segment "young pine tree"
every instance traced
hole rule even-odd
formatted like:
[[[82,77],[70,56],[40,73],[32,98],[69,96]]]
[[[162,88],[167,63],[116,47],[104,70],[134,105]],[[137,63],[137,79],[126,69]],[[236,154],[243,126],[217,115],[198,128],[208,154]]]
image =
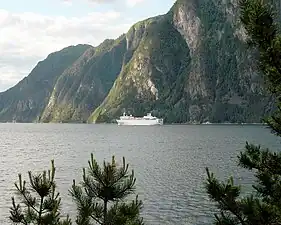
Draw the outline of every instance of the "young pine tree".
[[[88,162],[89,166],[87,170],[83,169],[83,178],[81,185],[77,185],[74,179],[70,193],[77,206],[78,213],[76,221],[77,225],[88,225],[92,224],[109,225],[139,225],[143,224],[140,215],[140,210],[142,206],[142,202],[138,200],[137,195],[135,201],[126,202],[125,200],[127,196],[134,193],[135,187],[135,183],[134,172],[128,173],[128,164],[125,163],[125,158],[123,158],[123,164],[119,168],[116,164],[114,156],[111,163],[104,162],[102,169],[98,164],[91,153],[91,158]]]
[[[68,216],[64,219],[61,219],[60,209],[61,203],[61,199],[56,191],[55,174],[55,169],[54,162],[52,159],[51,164],[51,168],[48,172],[44,171],[39,174],[33,174],[29,170],[29,185],[27,185],[27,182],[22,180],[21,174],[19,174],[19,182],[15,184],[16,189],[20,204],[16,204],[15,197],[12,197],[12,206],[10,209],[10,219],[13,223],[17,224],[32,225],[71,225],[71,222]]]
[[[245,151],[240,153],[239,160],[239,165],[252,171],[255,175],[257,180],[253,187],[254,191],[251,195],[244,197],[240,197],[240,186],[234,185],[232,177],[226,182],[220,182],[207,168],[207,175],[206,190],[212,200],[216,202],[220,211],[220,215],[216,215],[216,220],[215,224],[226,225],[232,225],[236,224],[247,225],[274,225],[281,224],[281,152],[271,152],[267,149],[263,149],[259,146],[247,143]],[[266,120],[269,126],[276,135],[281,136],[281,45],[281,36],[278,29],[277,22],[277,14],[273,5],[278,1],[264,0],[240,0],[241,20],[247,32],[249,40],[249,44],[256,49],[259,54],[258,59],[258,64],[265,77],[266,83],[269,89],[276,97],[277,109],[273,115]]]

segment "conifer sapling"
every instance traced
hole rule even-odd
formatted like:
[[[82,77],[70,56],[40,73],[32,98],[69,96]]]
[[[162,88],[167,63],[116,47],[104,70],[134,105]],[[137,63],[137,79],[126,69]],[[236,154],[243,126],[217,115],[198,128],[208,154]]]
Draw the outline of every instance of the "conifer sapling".
[[[23,179],[21,174],[19,174],[19,181],[15,185],[18,199],[21,203],[16,204],[16,198],[12,196],[12,206],[10,209],[10,219],[13,223],[17,224],[34,225],[71,225],[71,221],[68,216],[64,219],[61,218],[60,208],[61,206],[61,199],[58,192],[56,192],[55,173],[55,169],[54,162],[52,159],[51,164],[51,168],[48,172],[44,171],[38,174],[34,174],[30,171],[28,172],[29,178],[29,184]]]
[[[91,158],[88,162],[88,168],[83,170],[83,178],[81,184],[77,185],[74,179],[70,193],[77,206],[78,214],[75,222],[79,225],[89,225],[94,223],[104,225],[138,225],[143,224],[140,215],[140,211],[142,207],[142,201],[138,200],[138,196],[136,196],[135,200],[127,202],[126,199],[129,195],[133,194],[135,190],[135,183],[134,170],[129,174],[128,169],[129,165],[125,163],[125,159],[123,156],[123,163],[121,166],[117,166],[113,155],[111,163],[103,161],[103,167],[100,167],[91,153]]]

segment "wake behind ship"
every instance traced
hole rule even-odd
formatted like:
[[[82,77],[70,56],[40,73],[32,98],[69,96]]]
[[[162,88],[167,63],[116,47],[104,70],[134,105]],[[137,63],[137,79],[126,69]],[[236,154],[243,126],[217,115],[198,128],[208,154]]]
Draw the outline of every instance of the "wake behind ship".
[[[123,116],[121,116],[119,117],[121,118],[116,120],[119,126],[120,125],[134,125],[132,126],[141,125],[163,125],[163,120],[162,118],[158,118],[151,115],[151,113],[147,113],[147,115],[142,117],[135,117],[131,115],[129,117],[124,111]]]

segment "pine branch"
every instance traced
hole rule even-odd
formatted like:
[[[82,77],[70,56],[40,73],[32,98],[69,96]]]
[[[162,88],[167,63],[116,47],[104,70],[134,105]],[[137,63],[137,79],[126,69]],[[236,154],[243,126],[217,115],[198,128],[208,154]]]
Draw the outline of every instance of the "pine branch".
[[[209,193],[210,198],[219,203],[223,210],[230,211],[239,221],[242,225],[247,225],[243,218],[240,214],[239,208],[235,199],[239,196],[240,192],[240,187],[234,186],[233,185],[233,180],[231,177],[228,181],[227,184],[220,184],[218,180],[216,179],[212,173],[210,173],[208,168],[206,168],[207,176],[207,182],[205,185],[208,195]],[[225,218],[222,220],[226,221],[226,218],[222,217]]]
[[[43,212],[42,208],[43,206],[44,196],[42,196],[40,202],[39,215],[39,219],[38,217],[39,223],[40,224],[41,224],[42,210]]]
[[[11,216],[9,217],[12,222],[17,223],[21,223],[25,225],[27,225],[28,224],[24,216],[21,211],[21,208],[19,204],[17,205],[16,205],[14,197],[12,197],[12,207],[10,208],[10,212]]]
[[[88,161],[89,166],[90,170],[89,175],[92,176],[97,179],[97,181],[101,183],[104,187],[105,185],[101,177],[102,177],[102,174],[100,169],[96,161],[95,159],[94,161],[93,154],[92,152],[91,154],[91,161]]]
[[[242,167],[250,170],[255,169],[259,171],[266,171],[270,173],[271,174],[281,175],[281,154],[279,153],[271,153],[268,149],[264,149],[262,150],[260,145],[256,146],[247,142],[246,143],[245,151],[240,153],[240,156],[238,156],[239,161],[238,165]]]
[[[281,42],[280,44],[281,37],[278,31],[277,26],[274,21],[274,13],[271,5],[265,1],[261,0],[240,0],[239,3],[241,11],[241,16],[240,18],[246,30],[252,46],[258,48],[260,55],[259,62],[259,66],[266,76],[270,83],[271,92],[275,93],[279,93],[281,91],[280,86],[281,76],[280,78],[281,70],[281,65],[280,61],[281,55]]]
[[[142,207],[142,201],[138,201],[138,196],[135,197],[137,198],[129,203],[120,202],[122,203],[117,202],[112,206],[108,213],[110,220],[108,223],[114,225],[120,225],[129,224],[127,223],[134,225],[142,225],[143,223],[143,219],[139,217],[140,210]]]
[[[21,196],[25,199],[26,203],[26,205],[30,206],[32,209],[38,213],[39,213],[39,210],[34,207],[35,200],[34,198],[32,202],[30,199],[31,197],[29,192],[27,193],[26,194],[25,182],[22,182],[22,178],[21,174],[18,175],[19,179],[19,184],[20,186],[17,185],[17,183],[15,183],[15,186]],[[29,195],[29,197],[26,196]]]
[[[123,165],[119,170],[117,174],[117,178],[113,183],[112,181],[112,185],[109,187],[113,187],[111,186],[118,184],[120,182],[122,182],[122,180],[127,178],[128,176],[128,175],[126,175],[128,171],[129,164],[126,164],[125,159],[123,156]],[[132,169],[132,174],[130,175],[129,176],[132,177],[134,176],[134,172]],[[113,158],[113,162],[115,166],[115,164],[114,157]]]
[[[89,216],[97,222],[97,223],[102,224],[104,223],[95,217],[96,216],[91,215]]]
[[[123,199],[124,198],[128,195],[133,193],[135,189],[134,187],[136,179],[133,179],[122,185],[119,185],[117,186],[119,190],[117,191],[115,195],[117,196],[115,198],[119,199]]]

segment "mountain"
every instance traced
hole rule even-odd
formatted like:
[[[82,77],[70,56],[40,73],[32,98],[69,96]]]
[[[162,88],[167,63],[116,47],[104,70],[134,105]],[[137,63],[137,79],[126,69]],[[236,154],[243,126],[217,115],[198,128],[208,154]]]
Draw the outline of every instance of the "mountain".
[[[125,37],[123,34],[118,40],[105,40],[99,47],[91,47],[82,55],[69,67],[61,74],[56,83],[48,104],[42,114],[41,119],[42,122],[82,122],[86,122],[92,111],[98,107],[107,95],[122,68],[123,60],[126,50],[126,42]]]
[[[60,51],[52,53],[44,60],[39,62],[30,74],[13,87],[4,92],[0,93],[0,122],[10,122],[14,120],[21,122],[31,122],[36,120],[41,114],[45,107],[54,88],[54,86],[59,76],[87,50],[91,46],[87,45],[78,45],[76,46],[72,46],[65,48]]]
[[[273,109],[272,97],[265,90],[262,79],[262,75],[258,73],[254,60],[255,52],[248,49],[245,43],[246,35],[238,19],[238,0],[178,0],[173,6],[168,13],[142,21],[132,26],[128,32],[115,40],[106,40],[97,47],[85,45],[72,46],[50,55],[44,61],[39,63],[30,74],[15,86],[7,91],[0,94],[0,122],[15,120],[23,122],[30,122],[36,120],[43,122],[110,122],[121,114],[124,109],[135,115],[141,116],[150,111],[157,116],[163,117],[167,123],[201,122],[207,121],[216,122],[260,122],[261,118]]]
[[[108,95],[103,102],[92,114],[89,121],[99,122],[109,120],[118,116],[124,108],[135,114],[140,115],[151,110],[157,116],[164,117],[166,122],[202,122],[206,121],[219,122],[258,122],[272,108],[269,97],[263,87],[262,76],[258,74],[253,61],[254,52],[250,52],[247,48],[245,42],[246,37],[242,27],[238,22],[237,1],[207,0],[193,0],[188,1],[178,0],[167,14],[146,20],[133,26],[127,34],[128,46],[132,56],[119,75]]]

